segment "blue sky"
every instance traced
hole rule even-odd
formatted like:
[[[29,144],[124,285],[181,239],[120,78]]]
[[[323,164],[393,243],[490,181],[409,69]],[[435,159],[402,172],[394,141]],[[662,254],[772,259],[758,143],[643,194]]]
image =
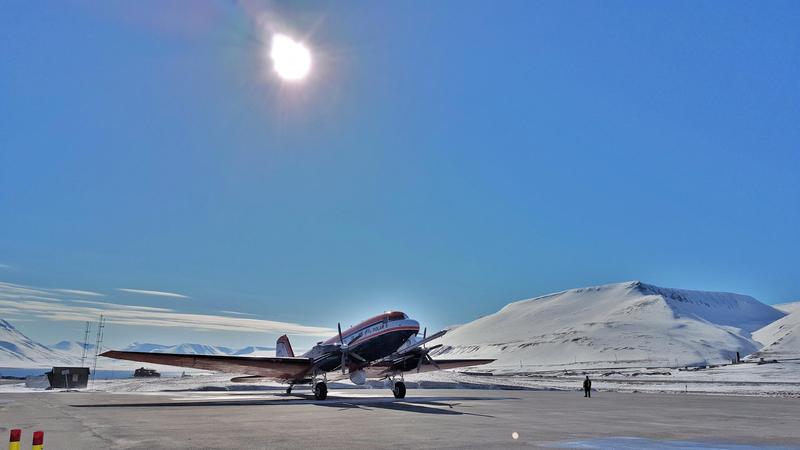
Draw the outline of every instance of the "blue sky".
[[[740,292],[771,304],[800,299],[800,31],[798,2],[539,2],[261,3],[239,2],[10,2],[0,5],[0,277],[8,299],[26,289],[46,288],[45,302],[95,301],[166,310],[171,314],[241,317],[332,329],[386,309],[402,309],[432,328],[469,321],[513,301],[567,288],[637,279],[664,286]],[[238,322],[228,330],[112,323],[107,337],[111,346],[144,341],[272,345],[278,332],[268,327],[238,332]],[[271,30],[304,39],[314,56],[310,78],[296,85],[278,80],[264,56]],[[3,316],[33,337],[46,342],[82,336],[81,313],[30,311],[0,305]],[[318,339],[297,328],[296,342],[305,347]],[[182,298],[118,289],[175,292]],[[51,289],[83,290],[103,296],[55,291]],[[184,323],[195,316],[167,316]]]

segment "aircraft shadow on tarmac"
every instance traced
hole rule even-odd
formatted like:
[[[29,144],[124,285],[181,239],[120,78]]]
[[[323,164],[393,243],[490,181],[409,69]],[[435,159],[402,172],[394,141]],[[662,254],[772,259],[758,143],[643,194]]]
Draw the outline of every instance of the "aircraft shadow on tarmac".
[[[240,400],[230,399],[186,401],[173,401],[130,403],[74,404],[69,406],[79,408],[139,408],[162,407],[207,407],[230,406],[274,406],[297,405],[311,405],[335,408],[340,410],[357,409],[368,411],[375,409],[383,409],[424,414],[457,415],[469,415],[485,417],[494,417],[489,415],[466,412],[459,409],[471,407],[457,402],[459,401],[478,401],[517,400],[512,397],[421,397],[401,399],[383,398],[336,397],[330,396],[327,400],[321,401],[314,400],[312,395],[294,394],[290,395],[283,394],[273,399],[244,399]]]

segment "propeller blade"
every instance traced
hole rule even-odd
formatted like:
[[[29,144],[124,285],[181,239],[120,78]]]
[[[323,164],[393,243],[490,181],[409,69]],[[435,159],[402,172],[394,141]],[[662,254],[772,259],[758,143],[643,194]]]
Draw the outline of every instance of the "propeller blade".
[[[340,340],[340,342],[343,346],[344,344],[343,337],[342,335],[340,323],[337,323],[338,333]]]
[[[342,374],[345,374],[346,372],[346,354],[343,350],[341,353],[341,364]]]
[[[426,353],[421,353],[418,362],[416,369],[416,372],[419,373],[422,365],[423,361],[427,355]]]
[[[353,357],[358,360],[365,363],[367,362],[367,360],[356,353],[351,351],[348,351],[348,355]]]
[[[407,353],[417,348],[423,347],[427,343],[436,339],[444,335],[448,330],[443,330],[433,334],[429,337],[425,336],[422,340],[415,343],[409,347],[405,348],[402,352]]]
[[[438,369],[436,370],[441,370],[441,368],[426,352],[425,357],[432,365]]]

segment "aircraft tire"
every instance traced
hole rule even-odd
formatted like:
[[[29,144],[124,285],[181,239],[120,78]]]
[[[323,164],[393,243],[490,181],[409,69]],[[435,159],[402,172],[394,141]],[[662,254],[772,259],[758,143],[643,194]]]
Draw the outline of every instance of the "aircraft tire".
[[[324,382],[320,382],[315,385],[314,392],[315,399],[321,401],[326,399],[327,397],[327,387],[325,383]]]
[[[405,397],[406,393],[406,387],[404,383],[405,382],[396,382],[393,387],[392,391],[394,395],[395,398],[401,399]]]

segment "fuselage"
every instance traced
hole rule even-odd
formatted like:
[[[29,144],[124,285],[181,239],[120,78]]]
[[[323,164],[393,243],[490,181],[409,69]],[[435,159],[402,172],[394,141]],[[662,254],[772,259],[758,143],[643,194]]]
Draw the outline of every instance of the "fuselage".
[[[373,317],[347,329],[342,332],[342,340],[349,350],[369,362],[378,360],[390,355],[396,351],[412,336],[419,333],[419,323],[411,319],[404,313],[397,311],[391,311]],[[302,356],[315,359],[330,353],[330,349],[340,344],[340,339],[338,335],[319,343]],[[318,362],[320,369],[325,371],[332,370],[341,364],[340,358],[334,357],[326,358]],[[361,365],[358,361],[350,360],[348,365],[357,367]]]

